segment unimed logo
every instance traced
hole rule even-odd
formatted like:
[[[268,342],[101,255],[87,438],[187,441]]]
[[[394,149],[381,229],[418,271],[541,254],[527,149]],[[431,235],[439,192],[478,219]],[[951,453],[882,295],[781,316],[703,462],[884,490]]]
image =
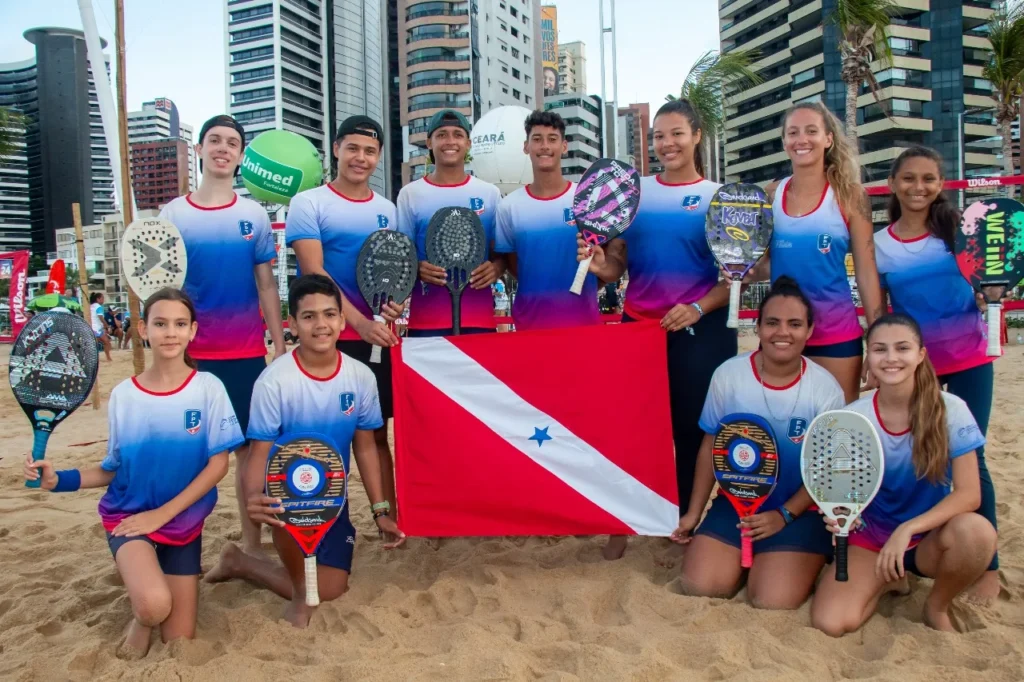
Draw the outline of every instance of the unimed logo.
[[[241,172],[243,179],[268,191],[288,197],[294,196],[302,180],[302,170],[272,160],[249,148],[243,158]]]

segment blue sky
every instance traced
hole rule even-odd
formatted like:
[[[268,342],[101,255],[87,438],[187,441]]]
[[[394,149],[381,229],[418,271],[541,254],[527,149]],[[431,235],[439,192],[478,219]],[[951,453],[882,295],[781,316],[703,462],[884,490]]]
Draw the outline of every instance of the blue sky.
[[[183,121],[198,128],[204,120],[225,110],[224,32],[224,0],[126,0],[126,54],[129,110],[139,109],[142,102],[165,96],[176,102]],[[717,0],[617,0],[619,102],[649,102],[655,110],[669,92],[676,93],[689,67],[705,50],[718,48]],[[26,29],[41,26],[82,28],[77,0],[0,1],[0,62],[20,61],[34,56],[34,46],[21,37]],[[583,40],[588,44],[588,87],[594,95],[600,92],[598,0],[556,0],[560,42]],[[93,5],[100,34],[113,45],[113,0],[94,0]],[[107,48],[113,61],[113,47]]]

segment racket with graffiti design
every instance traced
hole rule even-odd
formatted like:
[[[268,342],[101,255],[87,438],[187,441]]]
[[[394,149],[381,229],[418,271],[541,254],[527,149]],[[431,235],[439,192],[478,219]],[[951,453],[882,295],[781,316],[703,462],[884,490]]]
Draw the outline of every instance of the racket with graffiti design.
[[[1001,298],[1024,278],[1024,206],[1012,199],[996,198],[973,203],[965,209],[958,229],[955,234],[954,252],[959,270],[976,291],[982,294],[987,304],[987,356],[1001,355]]]
[[[187,269],[187,254],[180,232],[170,221],[160,218],[144,218],[133,221],[125,230],[121,244],[121,268],[128,285],[143,302],[162,288],[169,287],[179,289],[183,286]]]
[[[729,274],[731,281],[729,311],[727,327],[737,328],[742,279],[764,255],[771,240],[773,228],[773,217],[771,204],[762,188],[751,184],[732,183],[720,187],[712,197],[706,216],[705,234],[709,249],[723,270]]]
[[[305,599],[307,606],[317,606],[319,602],[316,552],[321,542],[344,508],[347,500],[347,473],[344,459],[335,443],[327,437],[316,434],[286,434],[275,442],[268,458],[266,473],[266,495],[280,499],[284,511],[276,517],[286,523],[285,529],[298,544],[305,556],[304,565],[306,593]]]
[[[589,246],[601,246],[622,234],[629,226],[635,217],[639,207],[640,195],[640,176],[636,169],[625,163],[614,159],[603,158],[594,162],[581,178],[574,194],[572,211],[579,233]],[[580,262],[570,290],[574,294],[580,295],[593,257],[589,256]]]
[[[357,282],[360,292],[369,306],[376,321],[383,322],[384,318],[380,314],[383,307],[391,302],[402,303],[408,298],[413,289],[417,274],[417,255],[415,245],[409,237],[395,230],[379,229],[369,235],[362,246],[357,257]],[[371,351],[370,363],[381,363],[381,346],[374,345]]]
[[[721,420],[712,447],[714,473],[721,493],[725,495],[741,518],[755,514],[775,488],[778,474],[778,451],[773,429],[767,421],[757,415],[747,414],[731,414]],[[741,536],[741,567],[750,568],[753,562],[753,542],[745,531]]]
[[[488,251],[486,234],[480,218],[474,211],[464,207],[452,207],[441,208],[432,217],[426,232],[426,254],[428,262],[446,270],[446,285],[452,298],[452,326],[454,336],[461,333],[461,295],[468,284],[471,272],[486,260]]]

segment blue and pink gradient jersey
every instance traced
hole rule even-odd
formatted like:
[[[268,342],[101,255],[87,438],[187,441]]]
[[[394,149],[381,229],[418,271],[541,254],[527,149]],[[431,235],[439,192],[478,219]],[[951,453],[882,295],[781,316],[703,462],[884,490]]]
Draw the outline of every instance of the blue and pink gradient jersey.
[[[427,228],[435,212],[442,208],[456,206],[470,208],[478,214],[483,224],[489,248],[494,245],[496,214],[501,195],[497,187],[472,176],[467,176],[464,182],[457,185],[445,186],[433,184],[426,177],[402,187],[397,200],[398,229],[414,240],[420,261],[426,260],[425,244]],[[452,327],[450,294],[445,287],[419,283],[414,288],[410,303],[409,328],[419,330],[447,329]],[[494,303],[490,288],[472,289],[467,285],[461,296],[461,327],[495,329]]]
[[[929,234],[905,241],[898,238],[891,227],[874,235],[878,270],[883,290],[887,290],[893,311],[911,316],[920,326],[929,357],[939,375],[957,372],[992,362],[995,358],[987,355],[986,327],[975,302],[974,290],[960,273],[955,258],[942,240]]]
[[[820,413],[842,407],[845,402],[843,391],[833,376],[816,364],[803,359],[802,377],[785,386],[775,386],[762,382],[757,367],[757,356],[760,351],[742,354],[728,360],[718,367],[714,373],[699,422],[700,428],[711,436],[718,432],[721,420],[731,414],[743,413],[760,416],[772,426],[778,448],[779,464],[776,487],[760,511],[771,511],[781,506],[801,488],[800,455],[803,441],[810,422]]]
[[[302,366],[297,351],[293,350],[277,359],[263,371],[254,388],[247,437],[251,439],[272,442],[287,433],[321,433],[331,438],[339,447],[348,472],[350,449],[356,430],[373,430],[383,426],[376,381],[370,369],[358,361],[339,352],[337,370],[330,377],[318,378],[308,373]]]
[[[166,393],[154,393],[142,388],[135,378],[123,381],[111,392],[108,409],[109,435],[107,455],[100,465],[104,470],[114,472],[114,476],[100,501],[98,509],[104,528],[111,532],[125,517],[158,509],[181,493],[203,470],[212,456],[235,449],[244,439],[224,386],[213,374],[194,371],[177,390]],[[215,486],[192,505],[148,537],[157,542],[172,545],[187,545],[201,534],[204,522],[217,502],[217,490]]]
[[[774,230],[770,248],[771,276],[772,283],[784,274],[796,280],[812,305],[815,320],[814,331],[808,342],[808,346],[821,346],[851,341],[863,335],[852,297],[852,292],[846,271],[845,258],[850,249],[850,236],[848,226],[831,187],[827,185],[816,208],[805,216],[793,217],[787,213],[787,194],[791,178],[786,178],[778,187],[773,205]]]
[[[719,281],[719,269],[705,238],[705,219],[711,198],[721,185],[704,179],[687,184],[666,184],[657,176],[641,177],[641,199],[636,217],[621,238],[626,242],[629,279],[624,305],[625,314],[635,319],[661,319],[674,305],[694,303],[707,294]]]
[[[200,360],[241,359],[266,356],[266,348],[254,268],[276,258],[273,233],[266,210],[253,200],[236,196],[232,202],[221,207],[205,208],[197,206],[188,195],[173,200],[164,207],[159,216],[174,224],[181,233],[187,252],[188,265],[184,289],[195,305],[198,325],[197,335],[189,346],[190,356]]]
[[[298,194],[291,201],[286,222],[286,244],[291,247],[297,241],[308,239],[319,241],[322,245],[324,269],[339,287],[344,295],[364,316],[372,318],[373,314],[358,288],[356,263],[359,252],[367,237],[377,229],[396,229],[396,209],[394,203],[375,193],[365,200],[350,200],[328,184]],[[347,324],[340,338],[349,340],[361,337]]]
[[[876,428],[883,447],[885,469],[881,487],[874,499],[861,515],[867,525],[851,537],[851,543],[879,551],[898,526],[930,510],[951,492],[952,463],[950,462],[944,482],[934,483],[917,475],[912,458],[913,439],[910,430],[896,433],[886,429],[879,416],[877,408],[877,390],[845,407],[866,416]],[[985,444],[985,439],[966,404],[960,398],[942,391],[946,410],[950,460],[976,450]],[[924,534],[914,536],[911,547],[921,540]]]
[[[565,190],[558,196],[542,199],[533,195],[527,186],[513,192],[502,200],[498,208],[496,234],[496,252],[516,254],[518,287],[512,312],[517,329],[526,330],[590,325],[601,322],[597,299],[597,278],[588,273],[581,295],[569,292],[578,267],[575,222],[571,211],[576,184],[568,181]]]

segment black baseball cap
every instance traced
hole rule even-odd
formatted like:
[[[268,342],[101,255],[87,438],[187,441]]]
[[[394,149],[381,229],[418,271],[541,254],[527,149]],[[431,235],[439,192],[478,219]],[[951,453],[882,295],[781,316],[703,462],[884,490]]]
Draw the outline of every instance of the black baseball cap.
[[[377,140],[380,147],[383,147],[383,131],[381,126],[373,118],[363,115],[354,115],[347,118],[340,124],[335,137],[335,142],[339,141],[347,135],[354,134],[369,136]]]
[[[465,115],[453,109],[445,109],[435,114],[431,119],[429,123],[427,133],[429,138],[435,131],[442,127],[452,126],[462,128],[469,135],[472,127]]]
[[[223,114],[212,117],[204,123],[201,129],[198,142],[200,145],[204,143],[206,134],[214,127],[227,127],[236,130],[240,136],[242,148],[244,151],[245,143],[245,132],[243,127],[236,119],[229,115]],[[202,159],[199,159],[200,172],[204,171]],[[236,168],[236,176],[240,170]]]

